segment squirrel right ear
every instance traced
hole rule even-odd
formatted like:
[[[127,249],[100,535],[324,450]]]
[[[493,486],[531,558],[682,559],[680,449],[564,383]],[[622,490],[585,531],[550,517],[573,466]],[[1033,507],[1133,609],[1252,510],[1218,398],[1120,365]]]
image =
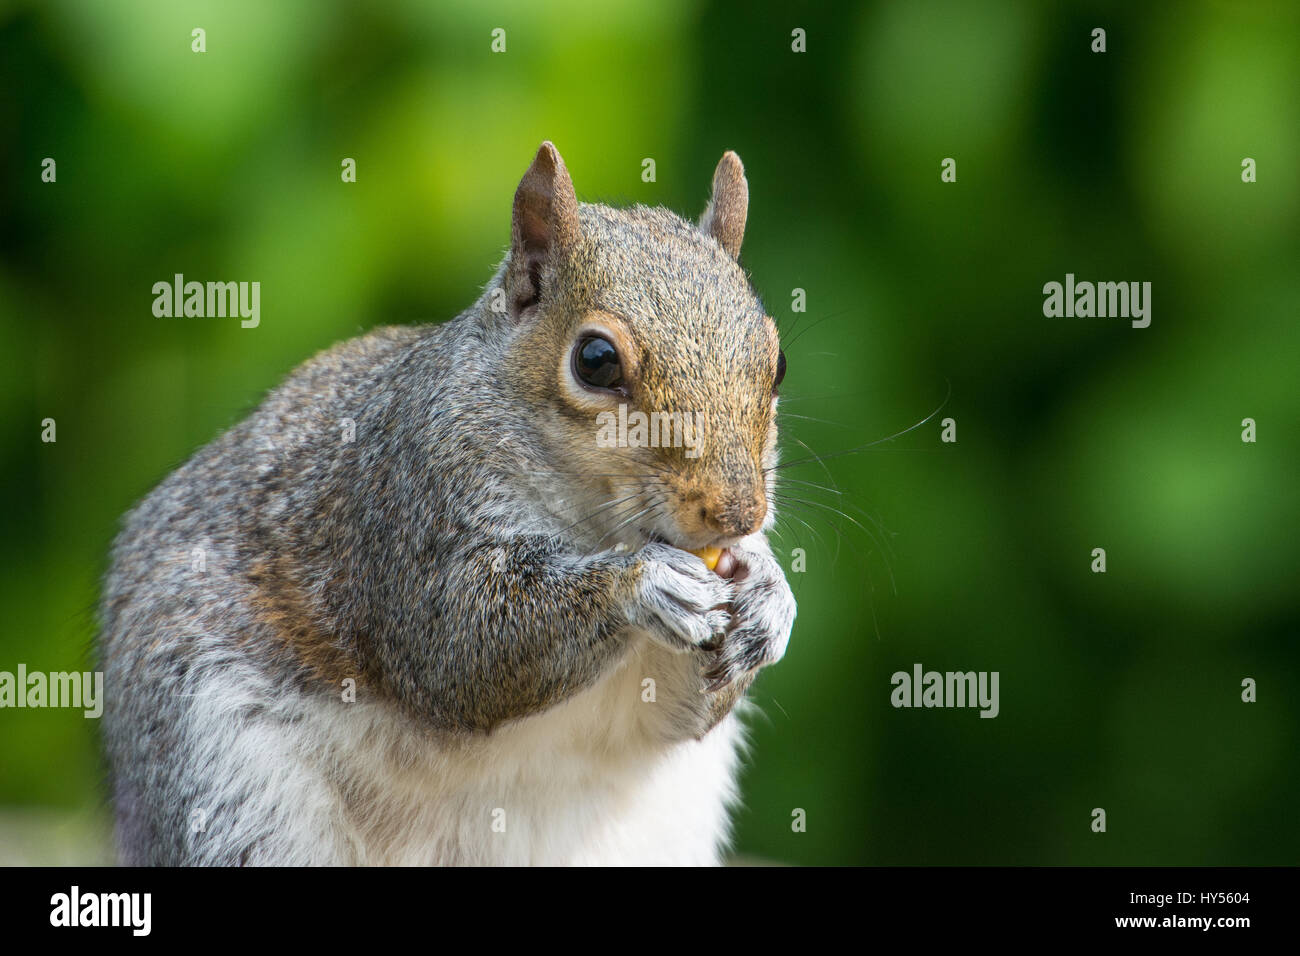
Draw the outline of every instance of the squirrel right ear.
[[[507,273],[508,294],[516,315],[537,302],[541,294],[542,267],[576,244],[580,236],[577,200],[572,182],[561,156],[549,140],[541,145],[532,163],[524,175],[514,195],[510,263]]]
[[[715,238],[733,259],[738,259],[743,238],[747,216],[748,198],[748,185],[740,158],[734,151],[726,151],[716,168],[712,182],[712,196],[700,220],[700,228]]]

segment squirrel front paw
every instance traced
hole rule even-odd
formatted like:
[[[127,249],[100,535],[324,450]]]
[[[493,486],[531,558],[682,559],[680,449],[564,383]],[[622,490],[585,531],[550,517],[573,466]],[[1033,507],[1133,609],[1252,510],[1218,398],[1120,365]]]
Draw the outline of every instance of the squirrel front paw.
[[[796,603],[783,571],[764,541],[760,544],[743,544],[730,550],[738,566],[732,577],[734,592],[731,608],[733,622],[703,671],[706,693],[715,693],[752,671],[781,659],[785,652],[797,610]]]
[[[733,599],[732,583],[709,570],[697,556],[668,545],[656,542],[648,544],[639,552],[640,572],[634,600],[627,613],[630,623],[648,633],[657,641],[675,651],[689,651],[722,640],[732,620],[727,610]]]

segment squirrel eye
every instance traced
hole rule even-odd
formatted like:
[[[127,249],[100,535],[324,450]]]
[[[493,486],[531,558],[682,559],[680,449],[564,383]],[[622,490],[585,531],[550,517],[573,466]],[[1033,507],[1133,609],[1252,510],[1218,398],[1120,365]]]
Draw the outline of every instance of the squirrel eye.
[[[622,366],[616,348],[607,340],[597,336],[589,336],[579,340],[573,354],[573,367],[575,375],[581,382],[592,387],[604,389],[613,389],[622,385]]]
[[[785,377],[786,369],[786,358],[784,352],[779,349],[775,376],[773,384],[773,393],[779,387]]]

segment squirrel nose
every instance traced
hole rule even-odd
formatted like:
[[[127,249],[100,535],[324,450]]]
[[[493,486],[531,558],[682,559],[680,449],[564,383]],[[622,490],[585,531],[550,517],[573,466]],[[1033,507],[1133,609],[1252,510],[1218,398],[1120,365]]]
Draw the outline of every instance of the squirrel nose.
[[[700,505],[699,516],[703,524],[725,537],[743,537],[759,530],[766,515],[766,503],[762,496],[757,494],[728,496]]]

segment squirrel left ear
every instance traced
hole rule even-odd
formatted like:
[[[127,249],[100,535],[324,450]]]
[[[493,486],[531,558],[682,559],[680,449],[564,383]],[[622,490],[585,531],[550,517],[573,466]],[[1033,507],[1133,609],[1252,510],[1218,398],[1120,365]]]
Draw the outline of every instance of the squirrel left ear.
[[[516,316],[537,302],[541,294],[541,275],[543,264],[553,264],[580,239],[578,206],[572,181],[561,157],[550,140],[541,145],[532,163],[519,184],[513,201],[512,238],[507,280]]]
[[[700,220],[700,228],[715,238],[733,259],[738,259],[743,238],[747,216],[748,198],[748,186],[741,160],[734,151],[727,151],[722,157],[715,171],[712,182],[712,196]]]

